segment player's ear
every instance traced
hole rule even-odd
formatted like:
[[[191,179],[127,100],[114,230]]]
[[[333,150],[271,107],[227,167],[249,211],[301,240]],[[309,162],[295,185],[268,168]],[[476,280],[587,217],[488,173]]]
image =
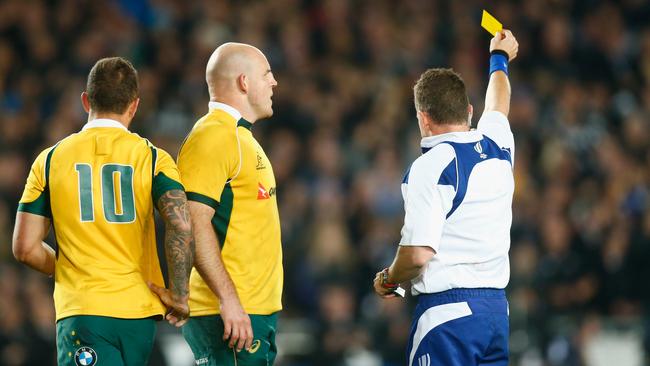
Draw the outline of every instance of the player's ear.
[[[137,111],[139,104],[140,99],[138,98],[137,98],[129,105],[128,110],[128,115],[130,119],[132,119]]]
[[[430,129],[432,124],[434,124],[434,123],[431,117],[427,112],[419,111],[417,112],[418,116],[418,120],[424,125],[428,128]]]
[[[245,74],[240,74],[237,78],[237,86],[242,93],[246,94],[248,90],[248,82],[247,78]]]
[[[90,103],[88,99],[88,95],[85,91],[81,93],[81,97],[80,95],[82,105],[85,112],[88,113],[90,112]]]
[[[421,133],[422,137],[424,137],[432,135],[431,131],[431,127],[432,121],[430,117],[426,112],[418,111],[417,110],[417,115],[418,123]]]
[[[471,126],[473,113],[473,106],[470,104],[468,104],[468,125]]]

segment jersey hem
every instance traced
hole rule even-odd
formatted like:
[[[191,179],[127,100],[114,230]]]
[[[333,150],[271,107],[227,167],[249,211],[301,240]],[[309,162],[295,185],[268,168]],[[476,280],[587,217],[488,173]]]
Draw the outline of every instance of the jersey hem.
[[[282,310],[282,305],[278,308],[250,308],[244,307],[245,312],[250,315],[271,315]],[[219,310],[212,308],[213,309],[206,308],[208,309],[192,310],[189,317],[193,317],[200,316],[219,315],[220,314]]]
[[[92,311],[70,310],[56,315],[56,322],[69,317],[76,316],[99,316],[115,318],[120,319],[138,319],[152,317],[163,317],[165,312],[155,311],[133,313],[125,313],[121,314],[111,313],[99,311]]]

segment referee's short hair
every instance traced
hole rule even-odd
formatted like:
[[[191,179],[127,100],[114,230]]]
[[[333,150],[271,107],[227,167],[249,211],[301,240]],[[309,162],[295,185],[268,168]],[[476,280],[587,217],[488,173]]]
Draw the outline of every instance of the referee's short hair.
[[[91,108],[95,111],[100,112],[107,112],[121,114],[125,112],[131,102],[132,102],[138,97],[138,81],[137,72],[131,63],[126,59],[119,57],[101,58],[92,68],[87,79],[86,91]]]
[[[415,106],[418,111],[427,113],[435,123],[442,124],[467,124],[469,99],[466,90],[464,82],[459,74],[450,69],[438,68],[433,68],[425,71],[416,83],[414,87],[414,96]]]

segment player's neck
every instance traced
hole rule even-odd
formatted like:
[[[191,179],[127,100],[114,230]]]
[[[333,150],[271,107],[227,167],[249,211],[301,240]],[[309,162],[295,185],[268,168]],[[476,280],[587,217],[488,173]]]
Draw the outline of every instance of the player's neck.
[[[132,119],[128,117],[128,113],[123,114],[109,113],[97,113],[91,112],[88,116],[88,122],[97,119],[109,119],[114,120],[122,124],[128,129],[132,120]]]
[[[426,129],[428,130],[422,132],[422,137],[429,137],[448,133],[457,132],[466,132],[470,129],[468,125],[462,124],[446,124],[444,125],[433,125]]]
[[[235,98],[227,98],[223,97],[219,98],[215,97],[211,97],[209,101],[215,102],[222,103],[227,105],[235,109],[240,113],[242,118],[251,123],[256,123],[257,117],[250,107],[247,102],[241,102]]]

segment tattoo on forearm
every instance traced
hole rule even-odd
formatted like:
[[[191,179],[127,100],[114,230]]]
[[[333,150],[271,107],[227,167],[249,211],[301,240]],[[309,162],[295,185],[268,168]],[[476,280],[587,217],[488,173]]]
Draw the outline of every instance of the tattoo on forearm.
[[[174,295],[183,296],[187,296],[189,292],[189,277],[193,263],[195,249],[189,210],[186,197],[185,192],[181,190],[170,190],[161,196],[157,203],[158,209],[165,223],[166,228],[165,233],[165,246],[166,260],[168,265],[169,279],[169,284]]]

